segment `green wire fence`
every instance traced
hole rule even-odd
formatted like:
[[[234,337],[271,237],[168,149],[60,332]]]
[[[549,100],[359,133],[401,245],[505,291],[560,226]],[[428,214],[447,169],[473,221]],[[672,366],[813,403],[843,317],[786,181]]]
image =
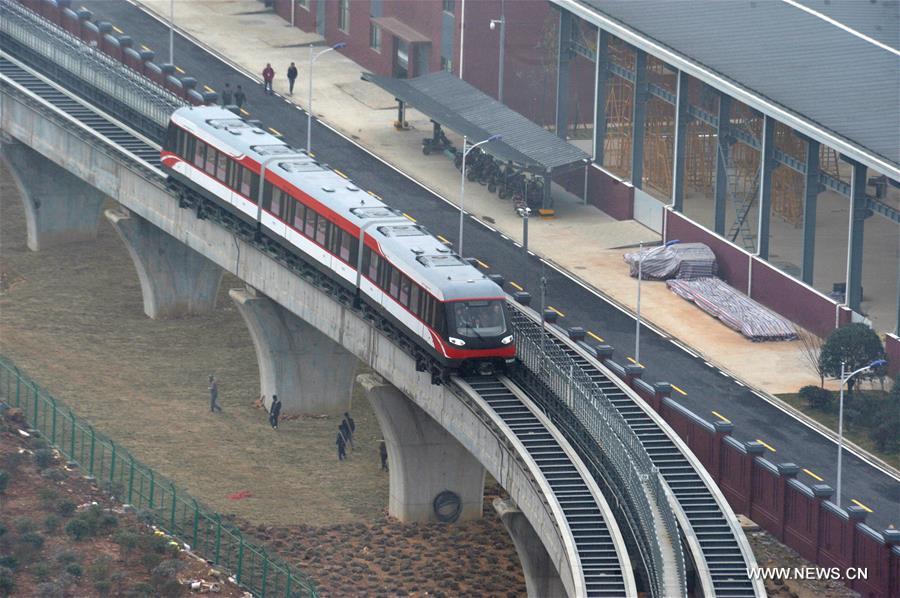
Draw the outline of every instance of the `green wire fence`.
[[[257,596],[318,597],[313,581],[280,559],[269,556],[263,548],[247,541],[236,527],[223,522],[220,515],[204,507],[189,494],[136,459],[127,451],[83,421],[78,419],[71,410],[40,387],[6,358],[0,355],[0,396],[9,406],[21,409],[29,425],[38,431],[70,461],[76,462],[84,472],[124,502],[147,514],[155,525],[170,535],[189,545],[194,552],[216,565],[231,572],[240,585]]]

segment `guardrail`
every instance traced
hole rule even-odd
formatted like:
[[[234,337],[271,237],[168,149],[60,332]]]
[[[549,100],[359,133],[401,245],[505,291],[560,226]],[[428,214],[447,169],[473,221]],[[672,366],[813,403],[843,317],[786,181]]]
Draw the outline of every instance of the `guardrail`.
[[[215,564],[232,572],[240,585],[259,597],[280,596],[301,598],[318,596],[315,584],[306,576],[279,559],[269,556],[263,548],[245,540],[240,530],[223,522],[219,514],[204,507],[194,498],[166,478],[140,462],[127,451],[74,415],[71,410],[40,387],[11,362],[0,355],[0,396],[8,405],[21,409],[29,425],[38,431],[68,460],[77,463],[85,474],[94,478],[101,486],[142,513],[146,513],[157,527],[190,546],[192,551]]]
[[[618,490],[623,491],[627,503],[626,514],[636,520],[636,540],[644,557],[655,595],[664,596],[668,594],[667,576],[674,576],[682,595],[686,593],[686,578],[683,549],[680,542],[679,529],[668,503],[664,481],[644,448],[625,420],[596,383],[567,355],[551,340],[547,332],[519,311],[514,304],[511,310],[511,325],[517,348],[517,357],[528,370],[570,411],[593,440],[592,461],[609,465],[622,485]],[[674,571],[669,571],[660,547],[666,536],[674,551]]]
[[[88,45],[68,32],[12,0],[0,0],[0,31],[5,45],[12,52],[17,45],[22,51],[27,50],[28,56],[18,56],[40,70],[53,69],[54,78],[72,86],[74,90],[84,95],[89,90],[89,99],[96,100],[95,93],[115,100],[127,108],[128,114],[116,115],[136,122],[130,124],[145,124],[141,129],[161,140],[171,114],[174,110],[187,104],[187,102],[99,50]],[[14,52],[18,55],[25,52]]]

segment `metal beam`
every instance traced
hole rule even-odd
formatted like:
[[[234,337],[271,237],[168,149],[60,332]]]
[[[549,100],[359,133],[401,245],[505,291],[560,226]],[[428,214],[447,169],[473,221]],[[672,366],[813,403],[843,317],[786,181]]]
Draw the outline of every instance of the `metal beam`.
[[[644,142],[646,123],[646,106],[648,98],[647,89],[647,54],[641,50],[635,50],[635,81],[633,87],[632,149],[632,172],[631,181],[635,188],[642,189],[644,153]]]
[[[845,303],[853,310],[859,312],[862,298],[862,279],[864,236],[864,221],[868,214],[867,203],[865,194],[867,171],[867,165],[843,157],[852,164],[849,228],[846,287],[846,298]]]
[[[803,227],[801,280],[812,287],[814,280],[814,270],[817,198],[823,188],[819,180],[819,167],[820,143],[810,138],[806,138],[807,145],[806,160],[806,168],[803,211]]]
[[[678,70],[677,77],[677,93],[675,131],[673,154],[673,176],[672,199],[673,209],[677,212],[683,212],[684,190],[684,168],[687,133],[687,126],[689,122],[688,107],[688,89],[689,81],[686,73]]]
[[[598,29],[597,42],[597,54],[595,76],[595,101],[594,124],[593,153],[593,161],[602,166],[605,140],[607,128],[607,121],[606,106],[608,86],[608,42],[609,34],[603,30]]]
[[[769,256],[769,234],[770,228],[772,177],[776,164],[773,158],[775,139],[775,120],[767,115],[764,115],[762,147],[760,151],[760,173],[759,198],[759,209],[757,253],[761,259],[768,260]]]
[[[570,73],[570,66],[572,54],[572,14],[565,10],[560,10],[560,17],[558,51],[557,61],[558,69],[557,73],[556,108],[556,115],[555,120],[557,136],[563,139],[567,138],[568,114],[568,96]]]
[[[724,235],[726,208],[726,202],[728,182],[727,170],[728,166],[728,156],[730,151],[732,127],[730,125],[730,117],[731,99],[729,95],[719,94],[719,106],[717,140],[715,186],[714,205],[714,232],[720,235]]]

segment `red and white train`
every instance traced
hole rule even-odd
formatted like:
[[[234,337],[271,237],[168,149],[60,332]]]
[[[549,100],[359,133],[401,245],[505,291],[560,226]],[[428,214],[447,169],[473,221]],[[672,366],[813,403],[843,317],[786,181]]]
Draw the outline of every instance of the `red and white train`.
[[[416,223],[307,155],[221,107],[188,107],[173,112],[160,158],[174,184],[186,187],[225,208],[278,241],[348,289],[407,332],[409,336],[446,368],[485,371],[499,370],[514,360],[515,349],[503,290]]]

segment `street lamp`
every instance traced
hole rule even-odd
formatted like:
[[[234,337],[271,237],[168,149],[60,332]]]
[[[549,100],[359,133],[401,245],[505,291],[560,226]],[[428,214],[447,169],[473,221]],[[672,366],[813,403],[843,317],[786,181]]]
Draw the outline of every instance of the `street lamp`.
[[[463,145],[461,169],[460,204],[459,208],[460,212],[459,221],[459,240],[458,253],[462,258],[463,254],[463,234],[464,216],[465,212],[464,207],[464,194],[466,175],[466,159],[469,152],[477,147],[490,142],[502,139],[502,135],[493,135],[493,136],[467,147],[467,137],[463,136]]]
[[[313,111],[312,102],[313,80],[313,66],[315,61],[324,54],[333,50],[344,48],[347,43],[341,42],[325,49],[314,55],[313,51],[314,45],[310,44],[308,76],[309,80],[308,91],[308,108],[307,137],[306,150],[308,154],[311,153],[311,138],[312,116]]]
[[[640,339],[641,317],[641,296],[642,266],[643,260],[647,257],[662,249],[679,243],[679,240],[670,240],[662,245],[651,250],[645,254],[643,250],[643,242],[639,243],[638,273],[637,301],[636,312],[635,350],[635,362],[640,364]]]
[[[842,472],[843,427],[844,384],[858,374],[884,365],[888,362],[882,359],[873,361],[873,362],[848,374],[845,374],[845,362],[841,361],[840,389],[839,400],[838,443],[837,474],[837,482],[836,503],[839,508],[841,504]]]
[[[492,31],[498,24],[500,27],[499,64],[498,87],[498,102],[503,103],[504,62],[505,44],[505,21],[504,0],[501,0],[501,15],[499,19],[491,19],[489,26]]]

